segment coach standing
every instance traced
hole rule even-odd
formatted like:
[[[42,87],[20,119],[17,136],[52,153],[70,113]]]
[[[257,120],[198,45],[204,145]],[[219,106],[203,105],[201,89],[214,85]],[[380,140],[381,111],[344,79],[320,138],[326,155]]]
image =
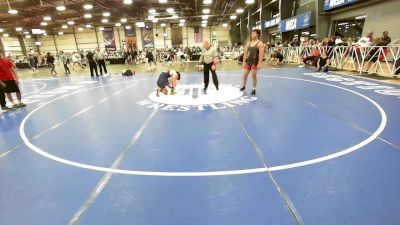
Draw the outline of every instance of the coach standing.
[[[209,45],[211,44],[207,41],[204,41],[203,46],[202,52],[200,57],[200,61],[204,66],[204,94],[205,92],[206,94],[209,83],[209,74],[210,70],[211,70],[213,82],[216,88],[216,90],[219,90],[219,84],[217,75],[215,69],[216,71],[216,66],[218,63],[218,55],[217,50],[213,47]]]

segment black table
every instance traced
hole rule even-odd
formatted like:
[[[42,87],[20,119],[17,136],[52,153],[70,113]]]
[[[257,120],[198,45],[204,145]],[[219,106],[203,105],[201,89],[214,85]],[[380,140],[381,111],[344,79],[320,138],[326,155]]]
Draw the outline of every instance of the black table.
[[[16,67],[20,69],[30,68],[30,67],[29,63],[16,63]]]
[[[201,54],[193,54],[191,57],[191,61],[198,61],[200,58]]]
[[[113,58],[106,60],[110,62],[110,64],[125,64],[125,59],[123,58]]]

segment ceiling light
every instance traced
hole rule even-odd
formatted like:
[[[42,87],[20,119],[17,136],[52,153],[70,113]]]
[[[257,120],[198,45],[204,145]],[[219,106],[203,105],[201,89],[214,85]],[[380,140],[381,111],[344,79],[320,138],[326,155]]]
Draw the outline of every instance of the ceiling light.
[[[228,27],[228,25],[229,24],[225,23],[221,25],[224,27]]]
[[[169,13],[173,13],[174,11],[174,9],[172,8],[168,8],[165,10]]]
[[[3,28],[0,28],[0,33],[5,31],[4,30]]]
[[[144,27],[145,27],[145,23],[143,22],[139,22],[135,23],[136,26],[141,28]]]
[[[116,27],[120,27],[121,25],[121,23],[116,23],[115,25]]]
[[[65,33],[61,32],[58,32],[58,35],[63,35]]]
[[[89,28],[93,27],[89,24],[88,24],[84,27]]]
[[[246,0],[245,3],[248,4],[252,4],[256,1],[254,0]]]
[[[209,21],[206,20],[203,20],[202,23],[205,24]]]
[[[46,16],[42,18],[46,21],[50,21],[51,19],[51,17],[50,16]]]
[[[90,14],[85,14],[84,17],[87,18],[92,18],[92,15]]]
[[[125,26],[125,29],[130,30],[131,28],[131,26]]]
[[[85,4],[83,7],[83,8],[88,10],[93,8],[93,5],[89,4]]]
[[[150,9],[147,11],[151,14],[155,14],[156,12],[156,10],[154,9]]]
[[[206,24],[202,24],[202,27],[206,27]]]
[[[231,21],[232,20],[234,20],[238,17],[235,15],[234,15],[230,16]]]
[[[161,27],[165,27],[166,25],[167,24],[163,23],[162,22]]]
[[[210,9],[203,9],[202,13],[203,12],[205,14],[209,14],[210,13]]]
[[[134,2],[131,0],[124,0],[123,3],[126,4],[132,4]]]
[[[74,25],[74,21],[68,21],[67,24],[70,25]]]
[[[58,6],[55,8],[59,11],[65,11],[66,9],[66,7],[62,5],[60,6]]]
[[[14,15],[18,13],[18,11],[14,9],[10,9],[8,12],[9,14],[13,14]],[[3,36],[4,36],[4,35],[3,34]]]
[[[84,30],[81,26],[80,28],[79,26],[78,31],[80,31],[80,32]]]
[[[27,31],[25,31],[24,34],[29,34],[29,32]]]
[[[185,19],[180,19],[180,23],[185,23]]]
[[[120,20],[122,23],[126,23],[127,21],[127,19],[125,18],[123,18]]]
[[[108,23],[110,21],[107,19],[102,19],[101,22],[104,23]]]
[[[157,23],[158,21],[158,19],[153,19],[152,21],[153,23]]]
[[[110,15],[110,13],[108,12],[104,12],[102,15],[105,17],[109,17]]]
[[[239,14],[244,12],[244,9],[240,8],[236,10],[236,14],[237,12]]]
[[[180,25],[181,27],[184,26],[184,23],[179,23],[179,27]]]
[[[42,43],[38,41],[34,43],[36,44],[34,45],[40,46]]]
[[[202,18],[204,20],[206,20],[210,17],[207,15],[203,15]]]
[[[104,27],[99,27],[99,30],[103,31],[104,29]]]
[[[9,34],[5,33],[4,35],[3,33],[3,37],[9,37]]]
[[[67,29],[69,27],[66,25],[62,25],[62,29]]]
[[[26,35],[25,38],[30,39],[31,37],[31,35]]]
[[[366,15],[361,15],[363,16],[358,16],[354,18],[357,20],[361,20],[366,18],[368,16]]]
[[[16,30],[17,31],[19,32],[23,30],[23,28],[19,27],[17,27]]]
[[[212,4],[212,0],[204,0],[203,3],[206,4]]]
[[[151,15],[149,15],[148,18],[150,20],[154,20],[155,18],[155,16]]]
[[[174,15],[173,14],[172,19],[176,19],[179,18],[178,15]]]
[[[159,0],[159,3],[167,3],[169,1],[167,0]]]
[[[46,22],[41,22],[42,27],[43,26],[47,26],[48,23]]]

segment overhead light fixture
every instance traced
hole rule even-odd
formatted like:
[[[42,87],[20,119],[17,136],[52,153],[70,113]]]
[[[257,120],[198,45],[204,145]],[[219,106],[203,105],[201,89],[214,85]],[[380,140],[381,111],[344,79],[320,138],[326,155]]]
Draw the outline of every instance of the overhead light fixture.
[[[110,21],[107,19],[102,19],[101,22],[104,23],[108,23]]]
[[[9,37],[9,34],[5,33],[4,35],[3,33],[3,37]]]
[[[152,21],[153,23],[157,23],[158,21],[158,19],[153,19]]]
[[[103,31],[104,29],[104,27],[99,27],[99,30]]]
[[[30,39],[31,37],[31,35],[26,35],[25,38]]]
[[[234,20],[238,17],[235,15],[231,15],[230,18],[232,20]]]
[[[11,9],[7,12],[10,14],[14,15],[18,13],[18,11],[14,9]]]
[[[244,9],[240,8],[236,10],[236,13],[240,14],[244,12]]]
[[[64,35],[64,33],[62,32],[58,32],[58,35]]]
[[[43,33],[44,36],[47,36],[47,33]]]
[[[69,27],[66,25],[62,25],[62,29],[67,29]]]
[[[125,29],[130,30],[131,28],[131,26],[125,26]]]
[[[127,21],[127,19],[125,18],[123,18],[120,20],[122,23],[126,23]]]
[[[156,12],[156,10],[154,9],[150,9],[147,11],[151,14],[155,14]]]
[[[174,15],[173,14],[172,19],[178,19],[179,18],[178,15]]]
[[[102,15],[105,17],[109,17],[110,15],[110,13],[108,12],[104,12]]]
[[[145,23],[143,22],[139,22],[135,23],[136,26],[140,28],[141,28],[145,27]]]
[[[209,21],[206,20],[203,20],[202,23],[205,24]]]
[[[205,14],[209,14],[210,13],[210,9],[204,9],[201,11]]]
[[[148,18],[150,20],[154,20],[155,18],[155,16],[151,15],[149,15]]]
[[[79,26],[78,31],[80,31],[80,32],[84,30],[81,26],[80,28]]]
[[[184,23],[179,23],[179,26],[183,27],[184,25]]]
[[[162,22],[161,27],[165,27],[166,25],[167,24],[163,23]]]
[[[212,0],[204,0],[203,3],[204,4],[212,4]]]
[[[203,24],[200,26],[205,27],[206,27],[206,24]]]
[[[121,23],[116,23],[115,25],[116,27],[120,27],[121,25]]]
[[[131,0],[124,0],[123,3],[126,4],[132,4],[134,2]]]
[[[49,24],[46,22],[41,22],[42,27],[43,26],[47,26]]]
[[[17,31],[19,32],[23,30],[23,28],[19,27],[17,27],[16,30]]]
[[[24,34],[29,34],[29,32],[27,31],[25,31]]]
[[[358,16],[354,18],[357,20],[361,20],[367,18],[367,15],[361,15],[363,16]]]
[[[74,25],[74,21],[68,21],[67,24],[70,25]]]
[[[207,15],[203,15],[202,18],[204,20],[206,20],[210,17]]]
[[[86,4],[82,7],[87,10],[94,8],[92,7],[94,6],[90,4]]]
[[[159,0],[159,3],[167,3],[169,1],[167,0]]]
[[[256,1],[254,0],[246,0],[245,3],[248,4],[252,4]]]
[[[51,17],[49,16],[46,16],[42,18],[44,19],[42,20],[49,21],[51,20]]]
[[[92,16],[91,14],[90,14],[85,14],[84,17],[88,19],[93,17]]]
[[[174,9],[172,8],[168,8],[165,10],[169,13],[173,13],[174,11]]]
[[[4,29],[2,28],[0,28],[0,33],[4,32]]]
[[[36,42],[35,43],[36,46],[40,46],[42,43],[38,41]]]
[[[89,24],[88,24],[84,27],[89,28],[93,27]]]
[[[223,23],[222,26],[224,27],[228,27],[228,24],[227,23]]]
[[[181,23],[185,23],[185,19],[180,19],[179,23],[180,22]]]
[[[61,6],[57,6],[56,9],[59,11],[65,11],[66,9],[67,8],[63,5],[59,5]]]

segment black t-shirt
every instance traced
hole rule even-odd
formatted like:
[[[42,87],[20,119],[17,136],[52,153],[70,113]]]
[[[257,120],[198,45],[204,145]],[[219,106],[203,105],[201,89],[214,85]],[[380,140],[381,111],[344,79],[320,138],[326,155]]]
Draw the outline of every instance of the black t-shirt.
[[[54,63],[55,59],[54,57],[50,55],[51,56],[47,56],[47,63]]]
[[[88,60],[88,61],[93,62],[94,60],[94,54],[90,52],[86,55],[86,56]]]

